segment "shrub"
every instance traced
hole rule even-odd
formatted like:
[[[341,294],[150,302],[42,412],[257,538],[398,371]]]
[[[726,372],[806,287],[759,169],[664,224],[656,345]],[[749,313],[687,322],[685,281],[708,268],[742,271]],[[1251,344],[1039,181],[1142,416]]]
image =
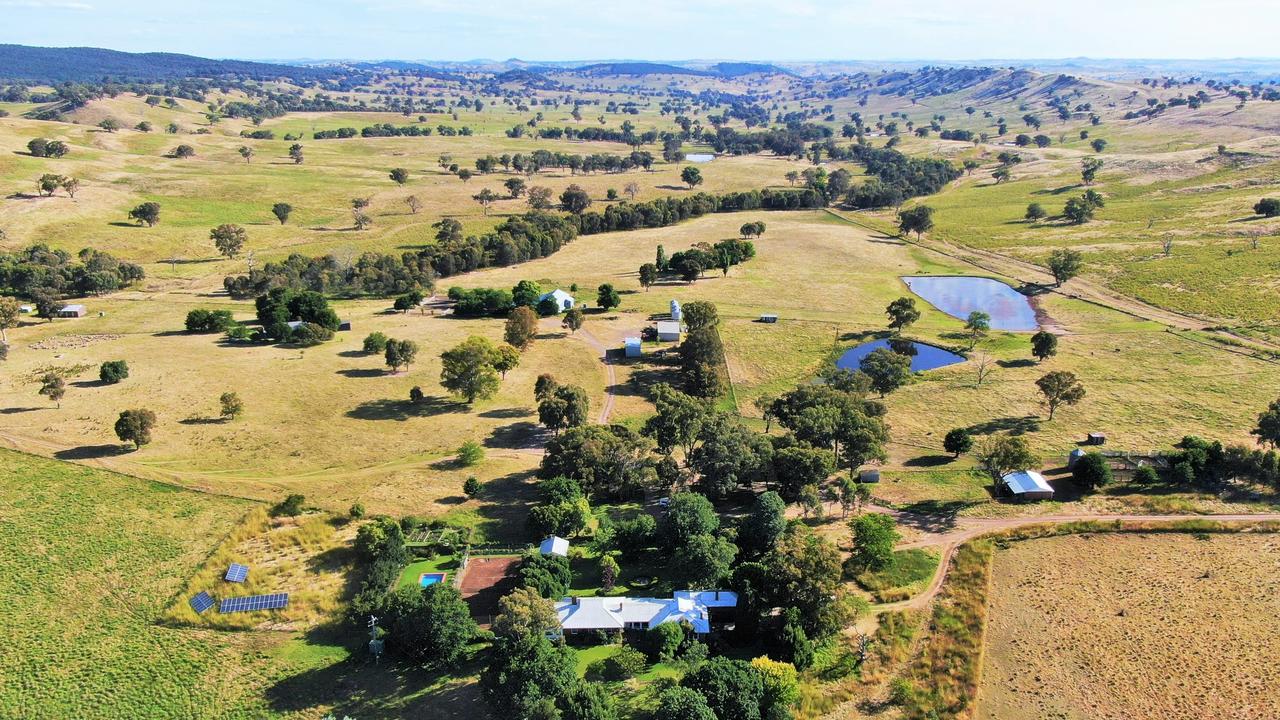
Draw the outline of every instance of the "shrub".
[[[364,338],[363,343],[363,351],[370,354],[377,353],[383,353],[389,340],[388,336],[380,332],[373,332]]]
[[[300,494],[290,494],[283,500],[272,508],[271,513],[274,516],[284,516],[295,517],[301,514],[305,497]]]
[[[353,519],[360,519],[364,517],[365,513],[365,508],[361,503],[357,502],[350,507],[348,514]]]
[[[468,441],[459,448],[456,459],[459,464],[465,467],[470,467],[475,465],[482,461],[485,455],[483,447],[477,442],[473,441]]]
[[[1095,490],[1110,483],[1112,479],[1112,472],[1110,466],[1105,457],[1099,453],[1091,452],[1078,459],[1073,466],[1072,473],[1074,481],[1083,489],[1087,491]]]
[[[601,677],[606,680],[623,680],[632,678],[644,672],[647,663],[645,655],[635,648],[624,645],[618,653],[602,661]]]
[[[1133,481],[1138,484],[1149,485],[1156,483],[1159,479],[1159,475],[1154,467],[1150,465],[1141,465],[1135,472],[1133,476]]]
[[[215,310],[195,309],[188,312],[185,325],[187,332],[224,332],[234,324],[233,316],[230,310]]]
[[[464,482],[463,489],[464,494],[469,498],[473,498],[477,496],[481,489],[481,484],[475,476],[471,476]]]
[[[292,330],[289,336],[290,343],[301,346],[314,346],[333,338],[334,332],[328,328],[315,323],[305,322]]]
[[[101,365],[99,375],[101,381],[110,384],[116,384],[129,377],[129,372],[127,362],[123,360],[106,361]]]

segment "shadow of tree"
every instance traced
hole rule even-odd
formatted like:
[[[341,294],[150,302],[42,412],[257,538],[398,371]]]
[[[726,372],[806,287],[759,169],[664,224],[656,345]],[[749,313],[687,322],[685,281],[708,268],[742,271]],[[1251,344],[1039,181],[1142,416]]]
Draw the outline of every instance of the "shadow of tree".
[[[105,444],[101,445],[87,445],[58,451],[54,453],[54,457],[61,460],[86,460],[125,454],[130,451],[118,444]]]
[[[346,416],[354,419],[369,420],[392,420],[403,421],[416,417],[432,416],[447,413],[464,412],[467,406],[463,403],[439,396],[428,396],[418,403],[413,403],[407,400],[379,399],[364,402],[347,412]]]
[[[500,409],[495,409],[480,413],[479,417],[498,419],[509,419],[522,418],[531,415],[533,411],[527,408],[504,408]]]
[[[908,459],[903,464],[908,467],[936,467],[954,462],[956,459],[949,455],[924,455]]]
[[[1040,430],[1041,420],[1038,416],[1029,416],[997,418],[970,426],[965,431],[975,435],[987,435],[999,432],[1006,432],[1011,435],[1020,435],[1030,432],[1036,432]]]
[[[1007,360],[998,360],[996,363],[999,367],[1008,369],[1034,367],[1036,364],[1035,360],[1024,358],[1023,359]]]
[[[494,429],[489,436],[483,442],[484,447],[507,449],[535,449],[543,446],[549,434],[542,426],[530,421],[521,421]]]
[[[379,368],[350,368],[336,371],[337,374],[350,378],[370,378],[387,376],[387,372],[383,369]]]
[[[96,388],[105,387],[112,384],[101,380],[84,380],[70,383],[72,387],[88,389],[91,388]]]
[[[37,411],[45,409],[51,409],[53,408],[37,407],[7,407],[5,408],[0,408],[0,414],[7,415]]]

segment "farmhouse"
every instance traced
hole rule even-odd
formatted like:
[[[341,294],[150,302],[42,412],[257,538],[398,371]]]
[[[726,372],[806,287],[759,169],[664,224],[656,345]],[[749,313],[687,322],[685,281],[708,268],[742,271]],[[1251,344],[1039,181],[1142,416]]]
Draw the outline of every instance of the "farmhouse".
[[[566,539],[555,536],[550,536],[541,542],[539,549],[540,554],[545,555],[555,555],[563,557],[567,557],[570,545]]]
[[[1054,495],[1054,490],[1045,480],[1041,474],[1032,470],[1021,470],[1006,474],[1002,477],[1001,482],[1011,495],[1018,499],[1036,500],[1047,499],[1052,499]]]
[[[557,309],[557,314],[573,308],[576,302],[573,296],[559,288],[550,292],[542,294],[538,299],[538,305],[547,299],[551,299],[555,301]]]
[[[668,342],[679,342],[681,334],[681,323],[674,321],[659,321],[657,324],[657,333],[659,341]]]
[[[566,634],[601,631],[647,630],[667,622],[688,622],[698,634],[710,633],[714,624],[720,624],[730,619],[737,606],[737,594],[730,591],[708,591],[676,591],[671,598],[587,597],[564,598],[555,605],[561,626]]]
[[[83,317],[87,314],[87,310],[85,306],[81,304],[73,304],[62,307],[57,313],[57,317],[62,318],[78,318]]]

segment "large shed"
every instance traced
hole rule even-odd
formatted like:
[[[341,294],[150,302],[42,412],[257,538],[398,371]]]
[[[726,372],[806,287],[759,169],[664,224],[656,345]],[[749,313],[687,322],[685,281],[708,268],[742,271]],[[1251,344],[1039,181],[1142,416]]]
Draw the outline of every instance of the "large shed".
[[[674,321],[660,321],[656,323],[658,340],[664,342],[679,342],[681,335],[681,323]]]
[[[87,314],[87,310],[85,306],[81,304],[70,304],[62,307],[57,313],[57,317],[62,318],[76,318],[83,317]]]
[[[1014,498],[1032,500],[1053,499],[1054,491],[1041,474],[1032,470],[1020,470],[1004,475],[1001,481],[1005,488]]]

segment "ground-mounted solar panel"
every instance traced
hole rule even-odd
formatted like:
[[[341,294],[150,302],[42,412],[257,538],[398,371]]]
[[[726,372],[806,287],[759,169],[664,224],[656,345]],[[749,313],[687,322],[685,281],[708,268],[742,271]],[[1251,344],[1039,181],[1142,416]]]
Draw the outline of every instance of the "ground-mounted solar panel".
[[[226,573],[224,579],[230,582],[245,582],[249,569],[247,565],[232,563]]]
[[[206,611],[214,605],[214,599],[206,592],[202,591],[188,600],[191,607],[197,614],[201,614]]]
[[[288,605],[288,593],[283,593],[274,594],[225,598],[219,602],[219,613],[247,612],[282,609]]]

